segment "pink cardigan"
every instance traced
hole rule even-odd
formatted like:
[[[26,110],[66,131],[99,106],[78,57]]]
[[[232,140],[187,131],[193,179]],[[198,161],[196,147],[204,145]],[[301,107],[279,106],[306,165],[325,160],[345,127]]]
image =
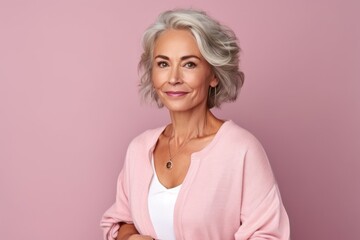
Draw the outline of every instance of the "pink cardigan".
[[[288,240],[290,235],[289,220],[281,200],[280,194],[265,152],[259,142],[254,136],[231,121],[227,121],[223,124],[210,144],[200,151],[192,154],[190,167],[181,187],[175,207],[174,214],[174,227],[176,238],[180,240],[209,239],[227,240],[234,239],[238,240],[253,239],[279,239]],[[130,143],[123,168],[118,179],[116,202],[105,212],[101,221],[101,226],[104,232],[104,239],[111,240],[116,238],[120,222],[134,223],[137,229],[142,234],[157,238],[149,216],[148,205],[148,191],[153,172],[151,165],[152,152],[159,136],[165,128],[163,127],[153,130],[149,130],[141,134]]]

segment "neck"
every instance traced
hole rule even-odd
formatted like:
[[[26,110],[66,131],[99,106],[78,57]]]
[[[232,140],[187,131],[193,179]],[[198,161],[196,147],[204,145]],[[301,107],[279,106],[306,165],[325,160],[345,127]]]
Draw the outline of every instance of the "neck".
[[[207,108],[202,111],[186,112],[170,112],[171,122],[173,122],[169,126],[167,135],[174,139],[175,145],[179,146],[190,139],[205,137],[210,135],[215,134],[222,122],[222,121],[217,118]]]

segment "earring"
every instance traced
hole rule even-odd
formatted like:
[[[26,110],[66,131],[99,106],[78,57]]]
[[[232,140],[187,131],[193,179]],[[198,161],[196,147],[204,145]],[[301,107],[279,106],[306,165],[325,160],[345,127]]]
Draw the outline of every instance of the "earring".
[[[216,100],[217,90],[216,86],[214,87],[209,87],[208,96],[208,100],[209,98],[210,105],[215,106],[216,104]],[[213,88],[214,90],[214,91],[212,90]],[[213,96],[213,100],[212,98]],[[215,93],[212,93],[213,92]]]
[[[217,86],[213,87],[214,89],[214,107],[216,105],[216,101],[217,91]]]

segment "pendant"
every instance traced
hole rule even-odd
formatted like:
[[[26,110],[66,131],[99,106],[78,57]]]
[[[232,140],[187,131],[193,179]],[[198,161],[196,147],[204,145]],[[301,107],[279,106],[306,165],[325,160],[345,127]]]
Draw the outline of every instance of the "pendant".
[[[170,170],[171,168],[172,170],[173,164],[171,160],[171,158],[166,164],[166,168]]]

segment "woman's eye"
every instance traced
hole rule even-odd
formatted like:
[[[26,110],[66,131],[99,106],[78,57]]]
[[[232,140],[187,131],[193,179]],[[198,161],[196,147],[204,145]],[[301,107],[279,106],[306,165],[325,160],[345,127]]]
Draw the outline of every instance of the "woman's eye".
[[[184,65],[186,68],[195,68],[196,66],[196,64],[192,62],[189,62]]]
[[[165,62],[158,62],[157,64],[160,68],[164,68],[168,66],[169,65]]]

